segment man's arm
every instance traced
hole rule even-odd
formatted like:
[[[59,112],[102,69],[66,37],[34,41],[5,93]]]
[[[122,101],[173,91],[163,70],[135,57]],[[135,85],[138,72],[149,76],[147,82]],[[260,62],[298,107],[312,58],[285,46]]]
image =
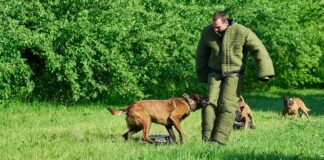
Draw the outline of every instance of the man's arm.
[[[255,60],[257,65],[257,74],[259,79],[264,82],[268,81],[271,77],[275,76],[273,63],[264,45],[263,44],[255,34],[249,29],[249,33],[246,39],[246,44],[244,44],[248,47],[248,51],[251,53]]]
[[[206,43],[205,42],[204,31],[202,31],[198,45],[197,49],[196,50],[196,73],[198,81],[202,83],[207,83],[208,81],[208,62],[210,54],[210,49]]]

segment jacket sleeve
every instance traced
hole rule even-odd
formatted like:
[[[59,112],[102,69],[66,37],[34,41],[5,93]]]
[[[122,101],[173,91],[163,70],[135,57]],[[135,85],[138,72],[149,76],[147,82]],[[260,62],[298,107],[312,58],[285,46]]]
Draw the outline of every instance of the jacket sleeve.
[[[210,49],[207,44],[206,44],[204,35],[204,31],[202,31],[198,45],[197,49],[196,50],[196,75],[199,82],[203,83],[207,83],[208,81],[208,62],[210,54]]]
[[[275,76],[273,63],[264,45],[263,44],[255,34],[249,29],[248,35],[246,41],[246,46],[248,47],[248,51],[251,53],[254,58],[256,62],[257,68],[257,74],[258,78],[267,77],[271,77]]]

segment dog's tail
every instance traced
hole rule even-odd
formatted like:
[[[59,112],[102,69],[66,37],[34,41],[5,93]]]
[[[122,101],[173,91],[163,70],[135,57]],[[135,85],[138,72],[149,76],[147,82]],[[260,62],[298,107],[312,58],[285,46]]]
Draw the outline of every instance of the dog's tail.
[[[244,99],[240,94],[239,98],[239,102],[241,102],[245,103]]]
[[[301,107],[305,109],[305,111],[309,112],[310,111],[311,111],[305,104],[304,102],[300,100],[301,106]]]
[[[112,115],[117,116],[121,115],[123,113],[127,113],[127,109],[121,109],[119,110],[111,108],[113,107],[108,107],[107,109]]]

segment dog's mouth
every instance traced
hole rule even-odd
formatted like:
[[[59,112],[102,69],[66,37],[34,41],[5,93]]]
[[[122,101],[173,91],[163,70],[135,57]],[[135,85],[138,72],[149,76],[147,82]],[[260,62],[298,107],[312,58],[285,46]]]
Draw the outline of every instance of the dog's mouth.
[[[206,105],[210,105],[209,100],[209,99],[210,98],[201,96],[198,94],[194,94],[189,97],[188,95],[184,93],[182,96],[182,97],[186,99],[190,106],[190,110],[193,111],[195,111],[202,108],[208,106]]]
[[[209,102],[209,98],[207,97],[201,97],[198,102],[197,105],[198,110],[199,108],[203,108],[210,104]]]

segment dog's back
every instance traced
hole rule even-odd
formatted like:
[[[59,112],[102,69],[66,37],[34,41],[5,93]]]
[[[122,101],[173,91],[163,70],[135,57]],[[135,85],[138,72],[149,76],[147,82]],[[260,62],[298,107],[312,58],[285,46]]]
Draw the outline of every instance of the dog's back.
[[[310,111],[310,109],[306,107],[306,106],[303,101],[299,98],[293,98],[294,103],[293,103],[292,107],[293,107],[297,109],[301,109],[308,112]]]

